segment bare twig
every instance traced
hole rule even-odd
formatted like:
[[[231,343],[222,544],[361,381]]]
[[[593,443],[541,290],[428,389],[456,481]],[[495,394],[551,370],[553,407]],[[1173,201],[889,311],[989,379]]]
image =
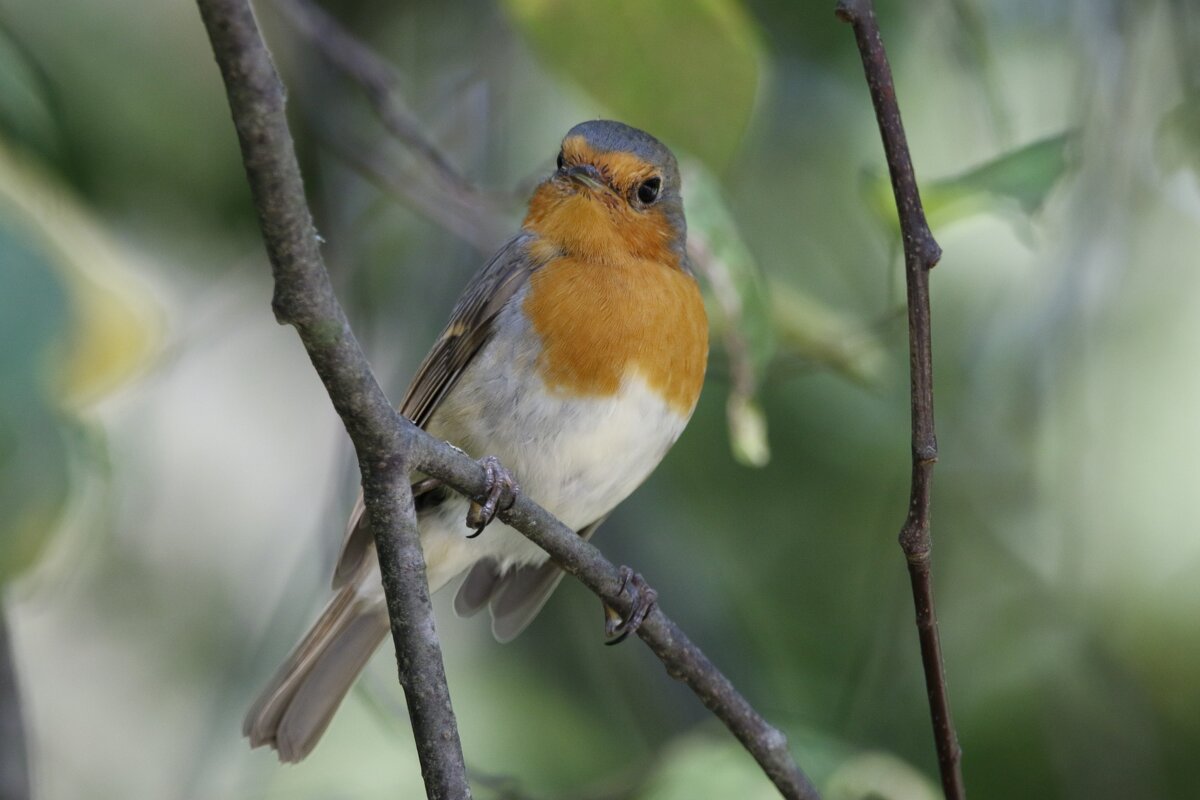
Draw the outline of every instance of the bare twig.
[[[441,178],[469,192],[474,189],[427,134],[397,89],[399,81],[394,69],[346,31],[326,12],[310,0],[274,0],[274,4],[297,30],[335,67],[362,86],[385,126],[394,135],[425,160]]]
[[[28,800],[31,795],[22,710],[14,656],[7,624],[6,609],[0,601],[0,800]]]
[[[423,191],[395,161],[386,157],[378,147],[340,131],[335,135],[321,135],[322,143],[328,145],[334,154],[361,177],[444,230],[467,242],[481,253],[491,254],[508,238],[503,232],[504,216],[498,210],[484,214],[464,213],[460,207],[443,202],[438,192]]]
[[[283,111],[283,92],[245,0],[198,0],[225,83],[276,284],[273,306],[278,320],[295,326],[356,447],[363,476],[364,492],[380,552],[402,682],[405,687],[430,797],[468,797],[458,739],[428,607],[423,561],[417,539],[406,475],[415,468],[480,501],[486,488],[484,468],[460,451],[417,428],[391,406],[378,385],[332,291],[317,244]],[[792,759],[784,735],[767,723],[657,605],[637,631],[674,677],[685,682],[749,750],[784,796],[793,800],[811,800],[819,796]],[[524,494],[499,517],[543,548],[561,566],[623,615],[632,611],[635,589],[624,587],[617,569],[596,549]]]
[[[905,260],[909,327],[912,423],[912,481],[908,514],[898,537],[908,564],[929,702],[943,790],[948,800],[966,797],[960,766],[961,751],[952,719],[937,626],[931,575],[930,498],[932,468],[938,457],[934,425],[931,338],[928,272],[940,260],[941,250],[930,231],[923,211],[895,93],[895,88],[871,0],[839,0],[836,15],[853,26],[878,121],[900,220]]]
[[[483,252],[490,253],[505,240],[506,226],[504,215],[495,201],[461,174],[432,139],[404,100],[399,88],[401,80],[393,66],[339,25],[335,19],[311,0],[274,0],[273,4],[289,22],[336,69],[361,86],[384,127],[416,157],[416,162],[428,172],[432,180],[423,181],[416,192],[412,180],[387,182],[392,190],[417,206],[417,210],[473,244]]]
[[[470,790],[432,614],[413,504],[401,427],[380,422],[397,416],[375,379],[334,295],[320,255],[284,110],[284,92],[246,0],[199,0],[198,4],[222,74],[275,279],[273,306],[278,321],[295,326],[356,448],[363,481],[364,496],[378,550],[401,683],[405,691],[423,776],[429,798],[470,798]]]

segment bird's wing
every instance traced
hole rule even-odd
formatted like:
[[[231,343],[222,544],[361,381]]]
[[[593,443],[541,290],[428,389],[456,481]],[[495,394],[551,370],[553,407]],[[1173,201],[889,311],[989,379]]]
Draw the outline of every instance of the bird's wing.
[[[420,427],[426,426],[441,402],[454,386],[466,367],[492,335],[496,317],[539,265],[531,256],[528,247],[534,236],[524,232],[508,241],[472,278],[453,309],[449,322],[420,365],[400,407],[401,413]],[[340,588],[357,572],[372,542],[361,494],[351,515],[333,579],[334,588]]]
[[[508,242],[473,278],[453,309],[449,322],[419,367],[400,408],[402,414],[421,427],[425,427],[442,400],[455,384],[463,371],[493,333],[493,324],[499,312],[537,268],[527,248],[533,236],[524,232]]]
[[[475,564],[467,574],[456,595],[454,605],[456,613],[461,616],[469,616],[490,605],[493,634],[499,642],[510,642],[534,619],[562,579],[564,572],[555,562],[548,560],[541,564],[522,566],[501,575],[495,562],[489,559]],[[605,519],[601,518],[577,532],[586,540],[591,537]]]

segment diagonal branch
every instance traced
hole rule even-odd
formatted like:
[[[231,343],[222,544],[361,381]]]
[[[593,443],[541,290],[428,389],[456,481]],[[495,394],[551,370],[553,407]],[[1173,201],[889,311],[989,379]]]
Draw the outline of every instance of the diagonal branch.
[[[471,796],[433,618],[409,481],[410,464],[402,426],[386,423],[397,416],[377,383],[335,297],[320,254],[284,110],[284,92],[246,0],[199,0],[198,4],[223,76],[250,186],[275,277],[274,310],[278,321],[295,326],[354,444],[362,475],[364,495],[380,561],[400,679],[405,693],[428,797],[463,800]]]
[[[452,164],[445,154],[428,135],[397,89],[399,78],[393,68],[347,32],[326,12],[310,0],[274,0],[273,4],[304,37],[336,68],[362,86],[385,127],[426,162],[439,178],[467,192],[476,192],[474,188]]]
[[[432,437],[399,414],[384,397],[333,293],[319,250],[283,109],[283,91],[246,0],[197,0],[224,80],[275,281],[273,306],[278,321],[295,326],[355,446],[363,478],[364,494],[379,552],[401,679],[405,689],[429,797],[469,797],[462,756],[429,607],[424,570],[408,486],[408,473],[415,468],[480,501],[485,491],[485,469],[453,446]],[[817,791],[792,759],[784,735],[768,724],[657,605],[637,631],[673,677],[686,683],[745,746],[788,800],[816,800]],[[499,517],[547,551],[555,561],[623,615],[632,612],[633,589],[624,587],[617,569],[592,546],[525,495]]]
[[[853,27],[879,125],[900,221],[905,259],[909,329],[912,424],[912,477],[909,510],[899,536],[909,571],[929,703],[944,794],[950,800],[965,798],[965,787],[961,773],[961,751],[953,723],[938,632],[931,575],[930,498],[932,470],[938,456],[934,425],[929,272],[941,258],[941,250],[930,232],[922,206],[896,98],[894,84],[871,0],[839,0],[836,14]]]

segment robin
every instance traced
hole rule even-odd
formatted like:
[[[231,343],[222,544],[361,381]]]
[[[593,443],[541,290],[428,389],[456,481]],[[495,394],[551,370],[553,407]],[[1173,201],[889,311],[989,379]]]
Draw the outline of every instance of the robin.
[[[541,609],[563,575],[546,553],[513,529],[499,523],[484,536],[477,536],[517,486],[585,538],[590,537],[610,512],[648,477],[683,431],[695,407],[703,383],[708,347],[706,310],[686,255],[686,232],[677,162],[669,149],[647,133],[614,121],[588,121],[571,128],[562,143],[554,173],[536,188],[521,229],[471,280],[452,312],[449,323],[420,366],[400,410],[417,425],[484,460],[492,490],[482,506],[427,478],[413,486],[431,593],[466,571],[453,605],[464,617],[489,607],[495,638],[504,643],[518,635]],[[311,752],[361,669],[390,629],[373,540],[359,496],[333,578],[334,597],[250,709],[243,726],[252,746],[271,745],[284,762],[299,761]],[[608,638],[618,640],[641,623],[654,597],[642,583],[641,603],[626,620],[606,609]]]

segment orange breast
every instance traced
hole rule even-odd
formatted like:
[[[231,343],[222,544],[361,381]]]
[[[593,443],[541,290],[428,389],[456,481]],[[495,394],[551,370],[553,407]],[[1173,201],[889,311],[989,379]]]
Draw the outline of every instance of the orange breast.
[[[678,268],[655,260],[622,259],[600,263],[562,255],[532,274],[524,308],[544,346],[537,363],[543,380],[552,391],[580,396],[608,396],[616,393],[626,375],[637,374],[683,417],[693,410],[703,382],[708,348],[708,325],[700,292],[694,279]]]

